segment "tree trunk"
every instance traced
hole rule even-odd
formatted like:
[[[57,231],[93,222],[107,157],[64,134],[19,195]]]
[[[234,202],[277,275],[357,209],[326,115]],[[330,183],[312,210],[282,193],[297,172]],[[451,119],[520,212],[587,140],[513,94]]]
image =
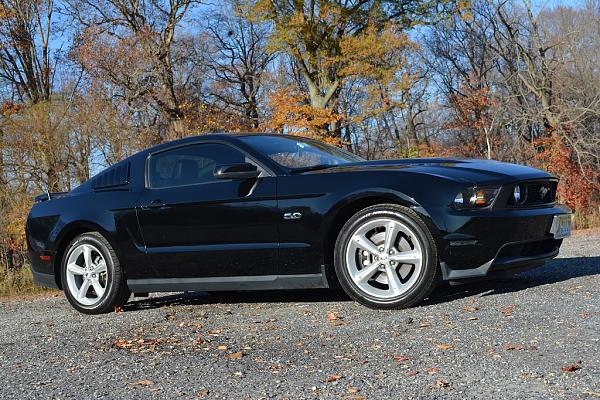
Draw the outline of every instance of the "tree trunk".
[[[414,120],[414,116],[410,105],[406,110],[406,138],[409,148],[415,148],[419,146],[420,142],[417,134],[415,121]]]

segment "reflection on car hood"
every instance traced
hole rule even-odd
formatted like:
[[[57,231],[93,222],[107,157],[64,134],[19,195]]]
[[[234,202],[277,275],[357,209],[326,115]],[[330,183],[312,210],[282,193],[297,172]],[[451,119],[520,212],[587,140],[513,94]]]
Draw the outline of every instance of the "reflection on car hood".
[[[522,180],[546,178],[554,178],[555,176],[535,168],[491,160],[471,159],[425,158],[416,158],[412,159],[365,161],[346,164],[322,170],[309,172],[307,173],[333,173],[357,171],[374,171],[378,170],[387,171],[393,170],[400,172],[418,173],[431,175],[462,182],[468,182],[480,184],[517,181]]]

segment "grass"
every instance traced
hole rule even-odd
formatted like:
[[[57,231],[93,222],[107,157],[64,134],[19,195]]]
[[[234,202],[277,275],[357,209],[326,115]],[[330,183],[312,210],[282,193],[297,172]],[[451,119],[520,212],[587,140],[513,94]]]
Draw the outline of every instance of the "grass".
[[[26,266],[14,269],[8,269],[5,265],[0,265],[0,297],[29,294],[33,294],[45,292],[53,289],[45,288],[34,284],[33,277],[30,268]]]
[[[589,213],[584,213],[577,211],[574,212],[573,217],[573,229],[584,229],[595,228],[600,227],[600,207],[593,212]]]

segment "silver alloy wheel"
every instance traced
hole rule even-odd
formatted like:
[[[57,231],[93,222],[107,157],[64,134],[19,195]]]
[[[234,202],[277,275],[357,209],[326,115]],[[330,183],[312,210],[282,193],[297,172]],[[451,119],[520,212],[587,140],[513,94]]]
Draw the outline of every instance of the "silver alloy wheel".
[[[360,290],[373,297],[383,300],[393,299],[408,291],[416,282],[422,271],[423,253],[421,245],[414,230],[406,224],[392,218],[378,218],[364,223],[354,231],[345,251],[346,267],[353,282]]]
[[[95,246],[88,244],[81,244],[74,249],[70,254],[67,261],[66,272],[67,285],[70,292],[77,302],[86,306],[93,306],[100,302],[106,292],[108,279],[107,268],[106,262],[101,252]]]

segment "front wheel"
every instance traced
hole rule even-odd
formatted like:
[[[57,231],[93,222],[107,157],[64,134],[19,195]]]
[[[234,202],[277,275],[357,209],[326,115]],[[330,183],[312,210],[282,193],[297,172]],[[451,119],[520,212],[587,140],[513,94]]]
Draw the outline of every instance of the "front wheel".
[[[334,252],[336,273],[341,285],[348,295],[360,303],[372,308],[391,309],[410,307],[424,299],[435,286],[438,267],[436,246],[430,231],[418,215],[411,209],[394,204],[380,204],[363,209],[353,216],[343,227],[337,239]]]
[[[77,236],[69,245],[63,259],[61,271],[62,286],[68,300],[74,308],[83,313],[90,314],[98,314],[108,312],[126,303],[131,293],[125,283],[124,275],[115,251],[106,239],[100,234],[95,231]]]

